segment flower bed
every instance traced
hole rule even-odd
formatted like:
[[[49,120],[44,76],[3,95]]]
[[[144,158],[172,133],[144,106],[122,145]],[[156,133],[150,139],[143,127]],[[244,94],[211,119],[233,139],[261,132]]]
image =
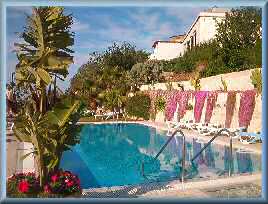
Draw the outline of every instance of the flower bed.
[[[81,197],[82,190],[80,186],[80,182],[79,178],[75,175],[68,171],[59,170],[51,173],[50,174],[47,182],[42,189],[39,184],[39,178],[33,173],[22,173],[14,174],[8,178],[7,183],[7,196],[10,197],[49,197]]]

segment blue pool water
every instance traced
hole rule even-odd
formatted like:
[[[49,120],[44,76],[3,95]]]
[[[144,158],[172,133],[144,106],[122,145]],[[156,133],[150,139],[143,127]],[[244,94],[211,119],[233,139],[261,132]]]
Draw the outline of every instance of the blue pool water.
[[[80,143],[73,147],[71,151],[66,151],[63,155],[60,166],[62,168],[73,172],[78,175],[81,181],[82,188],[100,187],[104,187],[137,184],[155,181],[166,181],[177,178],[180,174],[180,160],[182,157],[181,149],[182,145],[182,137],[175,136],[160,155],[156,161],[152,158],[157,154],[168,138],[166,132],[157,130],[154,128],[137,124],[91,124],[89,125],[83,125],[80,135]],[[190,170],[192,179],[217,177],[221,175],[225,175],[228,170],[229,164],[229,147],[212,144],[194,161],[196,167]],[[249,173],[261,171],[261,155],[238,151],[234,148],[233,153],[232,169],[234,174]],[[186,160],[188,161],[203,147],[204,143],[195,139],[190,139],[186,137]],[[142,176],[141,165],[144,161],[144,172],[145,176]]]

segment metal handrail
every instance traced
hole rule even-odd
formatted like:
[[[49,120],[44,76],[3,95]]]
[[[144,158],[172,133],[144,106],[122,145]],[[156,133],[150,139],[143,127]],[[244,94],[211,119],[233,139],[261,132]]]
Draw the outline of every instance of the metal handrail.
[[[224,131],[226,131],[229,136],[230,140],[230,151],[229,166],[229,176],[231,176],[232,172],[231,173],[232,167],[232,162],[231,164],[232,158],[232,136],[230,136],[231,134],[230,130],[229,130],[225,128],[220,130],[219,130],[216,135],[212,137],[210,141],[191,159],[191,162],[193,162],[207,147]]]
[[[162,153],[165,148],[174,137],[177,134],[175,133],[180,133],[183,139],[182,150],[182,167],[181,178],[181,182],[184,183],[184,179],[186,155],[186,149],[185,136],[182,130],[178,128],[172,133],[172,134],[165,144],[164,144],[160,150],[156,155],[154,158],[154,160],[158,158],[158,156]],[[230,157],[228,158],[229,162],[229,171],[228,175],[231,176],[232,174],[232,162],[231,164],[232,158],[232,138],[230,130],[229,130],[225,128],[220,130],[219,130],[215,136],[198,152],[191,160],[191,164],[209,145],[224,131],[226,131],[229,136],[230,140]],[[142,168],[141,166],[142,172],[142,174],[145,178],[144,169],[144,162],[142,162]]]
[[[184,182],[184,178],[185,162],[186,155],[185,148],[185,136],[182,130],[178,128],[172,133],[172,134],[165,144],[164,144],[160,150],[153,159],[154,159],[154,160],[158,158],[158,156],[162,153],[165,148],[169,143],[175,136],[178,133],[180,133],[183,138],[183,143],[182,154],[183,158],[182,162],[182,166],[181,181]],[[141,171],[142,169],[142,174],[145,178],[144,169],[144,162],[142,162]]]

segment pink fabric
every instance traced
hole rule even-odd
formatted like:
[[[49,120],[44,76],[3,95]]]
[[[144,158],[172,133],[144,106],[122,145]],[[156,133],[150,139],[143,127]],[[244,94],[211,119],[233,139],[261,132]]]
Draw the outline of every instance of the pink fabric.
[[[252,118],[253,113],[255,106],[255,99],[256,91],[254,90],[247,90],[241,94],[240,104],[239,111],[239,126],[242,127],[248,127]]]
[[[188,102],[191,96],[191,93],[186,91],[182,91],[181,93],[181,97],[179,103],[179,115],[180,119],[183,118],[186,112],[187,106],[188,106]]]
[[[207,95],[207,91],[199,91],[195,93],[195,101],[194,114],[195,122],[200,122],[201,117],[203,108],[204,107],[204,103]]]
[[[234,112],[236,101],[236,92],[228,92],[226,104],[226,111],[225,126],[226,128],[230,128]]]
[[[216,103],[218,94],[215,92],[209,92],[207,98],[207,103],[205,117],[205,123],[210,123],[211,117],[212,117],[212,113]]]
[[[171,91],[170,94],[168,101],[166,105],[165,114],[168,121],[172,120],[173,117],[176,110],[177,104],[177,102],[179,102],[181,98],[181,91]]]

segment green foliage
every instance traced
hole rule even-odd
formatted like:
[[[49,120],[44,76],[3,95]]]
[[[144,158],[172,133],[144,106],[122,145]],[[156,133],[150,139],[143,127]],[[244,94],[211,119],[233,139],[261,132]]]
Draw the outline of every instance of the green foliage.
[[[56,84],[56,79],[63,79],[60,77],[66,77],[68,73],[68,68],[71,63],[73,63],[73,56],[71,55],[73,52],[70,48],[74,42],[74,35],[70,30],[73,20],[71,15],[65,15],[63,7],[38,7],[34,8],[31,16],[27,16],[27,23],[22,33],[20,33],[20,37],[23,39],[23,43],[15,43],[18,61],[19,61],[16,67],[16,85],[18,88],[25,89],[35,102],[35,107],[36,111],[39,111],[44,114],[56,101],[56,93],[58,88]],[[52,84],[54,88],[53,94],[48,94],[47,91],[52,92],[51,88]],[[50,89],[46,89],[48,85]]]
[[[38,179],[36,179],[35,173],[30,173],[20,173],[14,174],[7,179],[7,195],[9,196],[13,194],[18,194],[20,195],[27,194],[29,195],[38,193],[40,189],[39,183]]]
[[[164,61],[165,66],[163,67],[165,67],[164,71],[170,71],[178,73],[180,73],[187,72],[185,73],[193,72],[200,63],[206,62],[211,60],[216,50],[217,44],[215,40],[211,40],[211,41],[201,44],[191,49],[187,50],[183,56],[178,58],[173,59],[169,61]]]
[[[247,48],[253,48],[256,44],[256,40],[260,38],[261,18],[261,9],[252,7],[243,7],[238,9],[232,9],[231,13],[227,13],[225,21],[218,23],[218,33],[216,36],[217,40],[221,46],[221,53],[226,64],[230,66],[240,66],[240,61],[244,56],[243,50]],[[233,53],[236,57],[231,57]]]
[[[216,36],[217,41],[220,47],[220,54],[222,59],[225,66],[234,71],[240,71],[246,69],[248,69],[250,65],[256,66],[260,61],[261,57],[260,55],[261,51],[260,46],[260,42],[261,31],[260,33],[261,25],[261,9],[252,7],[244,7],[237,9],[232,9],[231,12],[226,14],[226,19],[218,24],[218,33]],[[255,53],[252,55],[253,51]]]
[[[93,53],[91,57],[87,63],[81,66],[75,76],[71,80],[71,84],[68,93],[81,100],[81,99],[87,104],[90,109],[89,104],[93,101],[106,105],[110,108],[116,104],[111,101],[111,95],[115,94],[119,100],[125,97],[130,89],[129,79],[127,74],[133,65],[137,63],[143,62],[147,60],[148,54],[140,50],[138,50],[133,46],[127,43],[123,43],[122,45],[115,44],[102,53]]]
[[[113,90],[106,91],[104,95],[104,103],[105,107],[109,108],[110,110],[114,110],[114,108],[119,108],[123,106],[124,103],[125,105],[125,100],[126,100],[124,96],[120,92],[120,90],[115,89],[111,89]]]
[[[126,111],[129,116],[132,116],[138,118],[143,118],[146,120],[148,120],[150,115],[149,111],[150,107],[150,100],[149,96],[142,94],[137,94],[132,97],[128,98],[126,105]]]
[[[194,78],[191,79],[190,82],[192,86],[193,86],[195,90],[200,90],[201,88],[200,80],[200,76],[199,73],[197,73]]]
[[[170,91],[174,89],[172,83],[173,82],[168,82],[166,83],[165,84],[166,88],[169,92]]]
[[[132,66],[137,63],[146,61],[148,58],[149,54],[141,50],[136,50],[135,46],[132,45],[126,42],[125,42],[121,45],[119,45],[115,43],[106,50],[103,54],[99,56],[98,60],[102,63],[103,66],[112,67],[119,67],[120,70],[131,70]]]
[[[60,98],[56,83],[56,79],[64,80],[60,77],[66,77],[68,73],[68,67],[73,61],[72,51],[70,48],[74,42],[74,35],[70,30],[73,20],[71,15],[65,15],[63,7],[38,7],[33,9],[32,15],[27,17],[27,22],[23,32],[19,35],[23,39],[23,43],[16,43],[18,63],[16,66],[16,89],[23,90],[24,96],[24,102],[21,104],[20,111],[15,119],[14,134],[20,141],[31,142],[34,147],[33,151],[29,154],[24,156],[22,159],[31,154],[35,154],[37,159],[38,167],[40,178],[40,184],[42,187],[50,170],[57,169],[62,155],[63,151],[68,150],[70,145],[74,145],[78,141],[74,133],[79,129],[75,124],[79,117],[78,108],[79,110],[79,102]],[[55,87],[52,93],[52,86]]]
[[[228,90],[227,83],[225,80],[223,80],[222,76],[221,78],[221,82],[223,87],[220,89],[226,92]]]
[[[165,110],[166,102],[164,98],[162,97],[157,97],[155,103],[155,107],[157,111],[164,111]]]
[[[252,85],[253,83],[254,88],[256,88],[259,95],[260,94],[262,93],[262,78],[261,69],[256,69],[252,71],[251,74],[250,78],[251,80]]]
[[[128,76],[130,81],[131,85],[135,87],[139,87],[143,84],[153,84],[159,82],[163,79],[162,74],[164,66],[164,64],[160,61],[155,60],[151,60],[143,63],[138,63],[134,65],[130,71]]]
[[[34,145],[34,149],[32,153],[36,155],[38,160],[38,166],[40,174],[40,185],[42,186],[44,183],[48,173],[52,170],[57,169],[63,152],[70,149],[70,146],[74,145],[79,142],[78,133],[80,131],[80,127],[74,124],[79,120],[79,111],[80,106],[79,101],[74,101],[67,98],[62,100],[54,106],[52,110],[43,115],[40,113],[34,111],[29,103],[25,108],[21,109],[18,115],[15,120],[14,133],[19,141],[30,142]],[[29,156],[29,154],[24,156]]]

